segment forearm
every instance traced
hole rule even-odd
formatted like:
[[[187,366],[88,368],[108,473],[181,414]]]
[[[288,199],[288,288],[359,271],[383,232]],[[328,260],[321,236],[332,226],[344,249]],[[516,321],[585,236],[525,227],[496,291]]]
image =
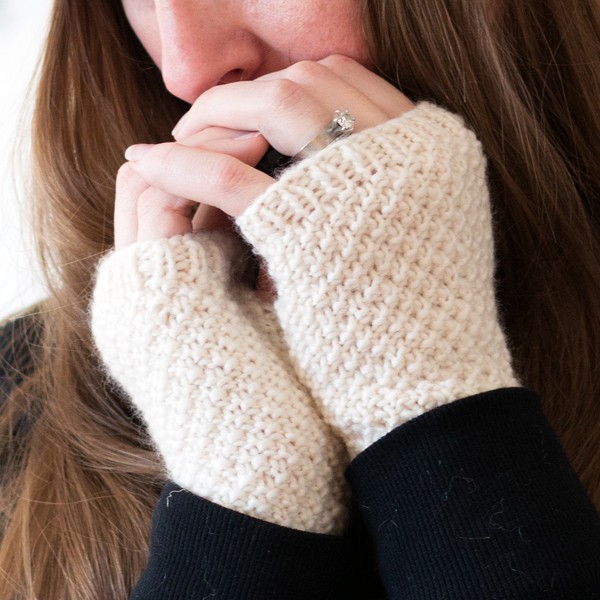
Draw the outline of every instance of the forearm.
[[[112,376],[121,384],[147,424],[149,432],[171,478],[183,487],[222,506],[275,523],[312,532],[339,533],[345,528],[347,495],[342,473],[347,460],[343,447],[315,412],[309,395],[296,379],[273,338],[275,322],[270,305],[262,303],[240,286],[230,268],[242,246],[231,234],[218,233],[169,238],[130,246],[111,254],[99,267],[92,310],[92,325],[97,345]]]
[[[378,553],[379,568],[390,598],[471,597],[531,598],[542,590],[558,598],[574,585],[589,593],[597,583],[600,550],[597,518],[535,401],[524,391],[479,393],[518,385],[495,307],[493,237],[484,158],[477,140],[455,117],[425,105],[371,132],[366,131],[296,167],[237,221],[242,231],[265,258],[278,288],[277,309],[299,372],[319,402],[326,419],[341,433],[352,455],[358,455],[347,473]]]
[[[377,570],[386,588],[386,600],[448,597],[478,600],[483,597],[525,600],[536,598],[595,598],[600,587],[600,522],[539,407],[539,401],[533,393],[517,388],[486,392],[434,410],[397,428],[356,458],[347,471],[366,530],[362,535],[336,537],[302,532],[270,524],[228,510],[185,492],[173,484],[165,489],[155,512],[150,562],[132,597],[138,600],[181,598],[198,599],[210,594],[233,600],[240,598],[379,598],[377,586],[366,579],[371,559],[365,543],[361,550],[358,544],[366,535],[376,549]]]
[[[494,257],[491,219],[483,153],[475,137],[458,118],[437,107],[425,103],[401,117],[351,137],[292,168],[236,221],[243,233],[265,259],[279,295],[275,305],[298,373],[308,386],[327,419],[343,437],[353,457],[395,427],[435,407],[478,392],[517,384],[510,363],[510,356],[497,316],[494,293]]]
[[[212,597],[224,600],[304,600],[309,599],[350,600],[356,567],[354,545],[351,537],[308,533],[272,524],[229,510],[183,490],[175,484],[170,484],[163,492],[154,514],[150,559],[145,571],[131,596],[132,600],[198,600]]]
[[[468,599],[493,598],[528,600],[536,598],[600,598],[600,521],[542,412],[536,395],[528,391],[515,388],[484,393],[435,409],[397,428],[357,457],[346,472],[368,530],[376,545],[378,567],[390,600],[411,600],[447,597]]]

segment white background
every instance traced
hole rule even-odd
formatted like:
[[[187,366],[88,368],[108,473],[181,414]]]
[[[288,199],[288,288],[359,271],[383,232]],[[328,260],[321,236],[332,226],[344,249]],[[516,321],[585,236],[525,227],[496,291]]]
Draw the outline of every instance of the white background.
[[[52,0],[0,0],[0,319],[39,300],[44,293],[30,250],[31,244],[27,242],[29,233],[20,216],[24,199],[19,187],[22,176],[13,163],[15,141],[23,110],[24,97],[35,66],[46,28]],[[21,128],[20,136],[27,135]]]

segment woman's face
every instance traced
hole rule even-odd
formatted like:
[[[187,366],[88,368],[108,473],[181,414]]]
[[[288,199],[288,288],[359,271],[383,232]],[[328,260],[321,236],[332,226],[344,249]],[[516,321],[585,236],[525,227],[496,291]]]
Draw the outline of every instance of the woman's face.
[[[151,57],[161,70],[167,89],[182,100],[191,103],[203,92],[218,84],[241,80],[250,80],[270,72],[276,71],[302,60],[317,60],[333,54],[343,54],[367,65],[367,48],[361,26],[357,0],[122,0],[126,15],[133,29]]]

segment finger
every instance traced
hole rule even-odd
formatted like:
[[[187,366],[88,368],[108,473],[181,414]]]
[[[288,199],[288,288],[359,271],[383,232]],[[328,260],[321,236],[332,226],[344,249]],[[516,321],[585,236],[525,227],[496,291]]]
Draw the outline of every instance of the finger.
[[[259,131],[244,131],[220,127],[210,126],[197,133],[181,139],[177,142],[192,147],[197,147],[216,152],[224,152],[225,148],[237,158],[253,166],[258,163],[268,148],[268,143],[261,135]]]
[[[325,106],[330,107],[330,116],[337,110],[348,109],[356,119],[355,131],[359,131],[376,125],[395,116],[399,116],[405,109],[406,97],[392,86],[357,62],[345,56],[337,55],[315,62],[302,62],[293,65],[284,70],[261,77],[262,81],[282,77],[288,79],[299,85]]]
[[[192,222],[193,212],[196,207],[196,203],[190,201],[165,192],[154,187],[149,187],[138,197],[136,218],[137,222],[137,241],[145,241],[171,237],[193,232]]]
[[[365,67],[354,59],[341,55],[331,55],[318,62],[348,83],[359,89],[390,118],[398,117],[414,107],[414,103],[395,87],[380,76]]]
[[[244,131],[221,127],[211,126],[195,134],[180,139],[178,143],[191,147],[203,148],[210,151],[227,153],[252,166],[258,163],[268,149],[268,143],[258,131]],[[129,159],[131,146],[124,155]],[[136,147],[151,146],[143,144],[137,144]]]
[[[204,148],[216,152],[232,151],[232,155],[239,159],[244,161],[251,166],[255,166],[260,160],[268,147],[266,140],[262,137],[253,144],[250,152],[243,142],[260,136],[260,132],[249,132],[221,127],[209,127],[201,132],[181,140],[180,143],[187,146]],[[213,206],[199,203],[192,221],[193,232],[221,229],[232,229],[232,223],[229,217],[222,211]]]
[[[187,140],[189,140],[189,145],[198,146],[212,142],[216,140],[229,139],[233,139],[237,137],[244,136],[247,132],[242,130],[238,130],[225,127],[212,126],[207,128],[198,134],[190,136]],[[184,143],[186,141],[181,138],[180,143]]]
[[[285,155],[294,155],[302,146],[316,135],[331,118],[331,110],[300,86],[289,79],[280,78],[272,80],[242,81],[214,87],[202,94],[174,130],[174,136],[178,140],[199,132],[211,125],[260,132],[274,148]]]
[[[116,180],[116,189],[114,215],[114,227],[115,247],[120,248],[136,241],[137,239],[137,203],[139,197],[149,186],[141,176],[133,170],[130,163],[125,163],[119,170]]]
[[[164,191],[173,196],[184,198],[219,208],[230,216],[239,216],[255,198],[265,191],[274,181],[271,177],[251,167],[229,153],[221,154],[197,148],[192,148],[176,143],[166,143],[147,148],[143,158],[131,162],[131,167],[151,186]]]
[[[213,88],[200,97],[180,122],[175,132],[177,139],[213,124],[237,128],[258,129],[277,150],[288,155],[294,155],[330,123],[336,109],[348,109],[356,120],[354,130],[358,131],[375,126],[391,118],[399,116],[414,107],[410,100],[390,84],[355,61],[344,56],[333,56],[318,62],[304,61],[293,65],[284,70],[266,75],[255,81],[238,82]],[[259,98],[260,102],[249,102],[247,98]]]

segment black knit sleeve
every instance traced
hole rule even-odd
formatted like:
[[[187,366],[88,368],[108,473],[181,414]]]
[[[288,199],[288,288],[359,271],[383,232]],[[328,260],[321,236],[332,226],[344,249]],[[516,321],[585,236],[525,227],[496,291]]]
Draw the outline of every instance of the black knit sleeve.
[[[154,514],[149,563],[131,596],[131,600],[197,600],[211,598],[222,600],[347,600],[361,597],[349,584],[353,576],[354,544],[350,535],[342,537],[303,532],[268,523],[233,511],[196,496],[171,483],[164,489]]]
[[[523,389],[505,389],[478,395],[438,408],[397,428],[357,457],[346,472],[358,500],[366,527],[375,545],[379,572],[390,600],[477,599],[600,599],[600,519],[568,462],[533,393]]]
[[[365,599],[383,598],[371,570],[369,548],[375,547],[377,566],[388,600],[589,599],[600,598],[600,520],[545,419],[536,396],[527,390],[510,388],[468,398],[430,412],[398,428],[357,457],[347,472],[362,514],[362,525],[342,538],[301,532],[257,520],[211,503],[171,484],[165,488],[155,512],[149,563],[132,596],[133,600],[218,598],[228,600]]]

